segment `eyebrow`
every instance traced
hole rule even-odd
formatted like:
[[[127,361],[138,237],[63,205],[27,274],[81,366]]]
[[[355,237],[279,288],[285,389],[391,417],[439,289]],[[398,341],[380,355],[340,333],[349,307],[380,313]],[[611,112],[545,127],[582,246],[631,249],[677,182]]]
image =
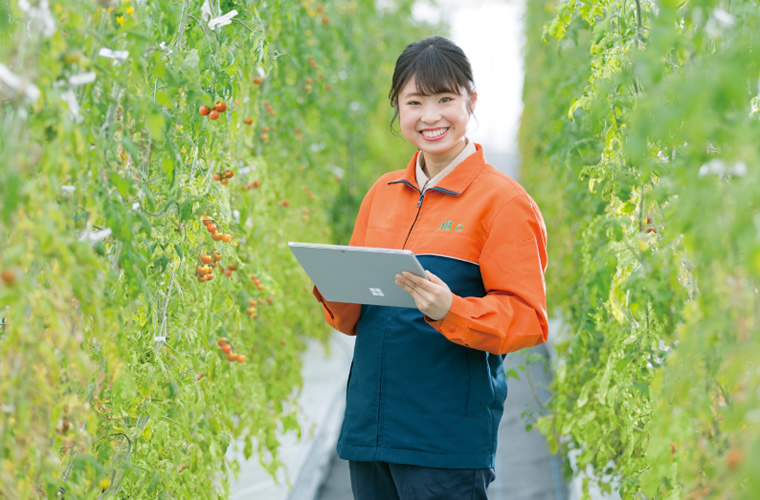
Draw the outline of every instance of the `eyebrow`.
[[[428,94],[419,92],[415,92],[407,94],[403,94],[401,97],[402,99],[406,99],[414,97],[425,97],[440,94],[451,94],[456,95],[456,92],[454,92],[447,90],[442,90],[444,91],[435,92]]]

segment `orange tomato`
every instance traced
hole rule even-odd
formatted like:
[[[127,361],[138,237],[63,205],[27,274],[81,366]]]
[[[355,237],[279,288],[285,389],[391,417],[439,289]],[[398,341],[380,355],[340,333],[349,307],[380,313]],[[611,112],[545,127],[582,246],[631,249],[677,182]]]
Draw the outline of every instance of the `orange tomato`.
[[[11,285],[15,283],[17,279],[17,275],[14,271],[10,269],[7,269],[2,271],[2,273],[0,273],[0,277],[3,281],[9,285]]]

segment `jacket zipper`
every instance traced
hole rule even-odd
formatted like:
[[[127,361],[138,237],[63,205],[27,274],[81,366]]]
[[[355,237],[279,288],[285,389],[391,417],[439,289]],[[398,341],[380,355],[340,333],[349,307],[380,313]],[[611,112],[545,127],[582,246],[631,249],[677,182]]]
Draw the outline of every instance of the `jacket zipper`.
[[[417,205],[418,210],[417,211],[415,218],[410,227],[403,246],[402,247],[403,250],[405,248],[412,231],[418,219],[419,215],[421,211],[421,206],[423,202],[425,194],[424,189],[424,185],[422,190],[418,190],[419,194]]]
[[[420,194],[417,202],[417,207],[418,209],[415,218],[410,227],[403,246],[402,249],[405,249],[412,231],[419,217],[421,210],[421,206],[423,202],[425,194],[425,186],[427,185],[427,181],[420,191],[414,184],[406,180],[391,181],[387,184],[396,184],[401,183],[406,184],[417,191]],[[439,191],[443,193],[459,196],[461,193],[434,186],[427,191]]]

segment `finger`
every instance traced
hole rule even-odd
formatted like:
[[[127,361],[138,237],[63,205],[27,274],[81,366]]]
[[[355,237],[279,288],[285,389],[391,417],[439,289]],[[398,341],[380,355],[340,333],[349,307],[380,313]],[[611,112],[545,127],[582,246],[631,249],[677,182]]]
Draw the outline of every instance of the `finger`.
[[[416,288],[415,285],[412,281],[407,279],[400,275],[397,275],[394,283],[400,287],[408,293],[413,294]]]
[[[440,284],[444,284],[444,282],[436,275],[429,271],[426,271],[429,281],[432,281],[433,283]]]
[[[430,282],[426,277],[405,271],[403,274],[404,278],[413,283],[417,286],[423,286]]]
[[[432,293],[438,293],[443,288],[448,288],[445,283],[436,276],[431,273],[430,274],[434,279],[434,280],[421,277],[417,276],[414,277],[414,283],[418,288],[426,290]]]
[[[423,287],[416,286],[411,289],[410,294],[419,302],[425,305],[428,305],[436,300],[436,293]]]

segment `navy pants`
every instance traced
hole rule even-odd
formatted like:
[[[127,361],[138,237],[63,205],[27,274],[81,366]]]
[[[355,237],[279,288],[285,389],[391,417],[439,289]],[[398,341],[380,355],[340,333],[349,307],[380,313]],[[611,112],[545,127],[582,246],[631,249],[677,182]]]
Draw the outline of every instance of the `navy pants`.
[[[362,462],[350,461],[349,466],[352,491],[355,500],[487,500],[487,488],[495,478],[494,469],[443,469],[379,462]]]

